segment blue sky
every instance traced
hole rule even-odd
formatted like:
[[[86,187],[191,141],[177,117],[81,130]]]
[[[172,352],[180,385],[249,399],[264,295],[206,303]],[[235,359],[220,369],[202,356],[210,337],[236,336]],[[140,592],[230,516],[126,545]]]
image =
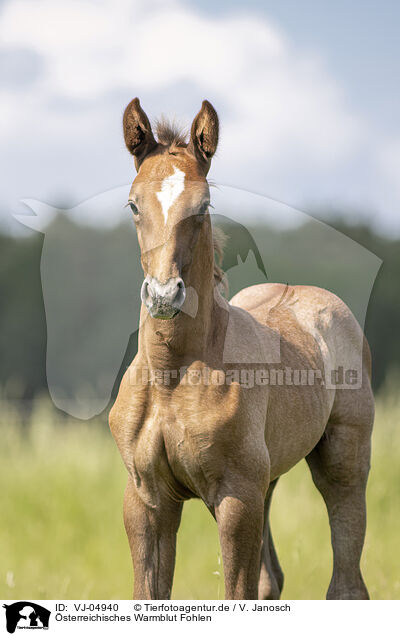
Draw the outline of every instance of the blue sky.
[[[270,1],[246,0],[246,11],[252,10],[272,20],[302,49],[319,52],[323,56],[329,70],[343,81],[349,99],[355,102],[359,108],[373,118],[376,124],[383,127],[393,126],[399,129],[400,95],[400,37],[400,3],[395,0],[387,0],[380,2],[373,0],[334,0],[284,0],[280,2]],[[236,0],[216,3],[210,0],[204,0],[201,4],[203,11],[215,11],[221,14],[227,11],[243,11],[243,2]],[[198,2],[188,2],[193,6],[201,6]]]
[[[303,210],[330,207],[348,210],[354,216],[367,216],[381,231],[400,233],[400,123],[399,48],[400,4],[395,2],[303,0],[224,2],[177,0],[125,0],[94,2],[87,0],[5,0],[0,11],[2,120],[8,122],[0,134],[3,183],[0,205],[7,223],[12,224],[10,213],[22,211],[20,199],[30,197],[56,204],[61,197],[75,204],[102,191],[127,183],[133,178],[132,163],[123,146],[120,117],[127,102],[137,94],[149,115],[174,114],[188,125],[205,97],[213,102],[221,117],[221,145],[211,173],[214,180],[278,199]]]

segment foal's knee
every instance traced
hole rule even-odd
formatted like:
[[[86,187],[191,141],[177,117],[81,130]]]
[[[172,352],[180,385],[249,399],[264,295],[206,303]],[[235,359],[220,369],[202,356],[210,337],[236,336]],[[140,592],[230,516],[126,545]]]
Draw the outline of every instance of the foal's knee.
[[[256,536],[261,538],[263,526],[263,498],[261,493],[243,497],[239,496],[224,496],[216,508],[216,515],[220,537],[222,542],[233,543],[244,540],[253,541]]]
[[[216,507],[216,516],[220,539],[225,578],[225,588],[226,598],[237,599],[256,599],[257,597],[263,524],[263,516],[264,508],[263,503],[264,493],[249,491],[230,495],[222,495]]]

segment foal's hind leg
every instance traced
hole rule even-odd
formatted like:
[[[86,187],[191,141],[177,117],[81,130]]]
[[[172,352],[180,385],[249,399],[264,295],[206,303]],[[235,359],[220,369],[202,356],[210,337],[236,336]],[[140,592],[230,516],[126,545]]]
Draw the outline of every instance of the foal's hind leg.
[[[370,438],[373,416],[373,406],[371,396],[367,394],[362,405],[357,395],[351,390],[343,391],[329,421],[323,437],[307,458],[314,482],[324,498],[327,507],[331,529],[331,537],[333,552],[333,573],[327,595],[327,599],[369,599],[368,592],[363,580],[360,569],[360,559],[365,536],[366,520],[366,510],[365,493],[370,461]]]
[[[273,492],[277,483],[278,479],[270,483],[265,500],[264,515],[264,522],[263,541],[261,555],[261,562],[258,589],[258,599],[265,600],[279,599],[282,590],[284,577],[278,559],[275,549],[271,533],[269,519],[270,506]]]

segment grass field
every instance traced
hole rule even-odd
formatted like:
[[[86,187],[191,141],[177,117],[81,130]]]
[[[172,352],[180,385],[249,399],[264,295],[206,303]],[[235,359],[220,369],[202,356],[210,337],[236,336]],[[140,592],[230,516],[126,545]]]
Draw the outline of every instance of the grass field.
[[[0,418],[0,502],[0,599],[49,599],[53,598],[100,599],[131,598],[132,578],[130,555],[122,520],[122,501],[126,473],[105,422],[82,424],[57,416],[46,401],[37,401],[28,423],[22,423],[18,411],[3,403]],[[368,488],[368,530],[362,564],[365,579],[372,599],[400,599],[399,553],[400,491],[400,399],[394,390],[378,398],[371,473]],[[279,481],[272,507],[272,530],[285,577],[283,599],[324,599],[331,573],[332,562],[327,514],[319,494],[313,485],[304,461]],[[177,561],[173,592],[173,598],[210,599],[223,598],[224,588],[216,525],[203,504],[197,501],[190,501],[185,504],[182,524],[178,536]]]

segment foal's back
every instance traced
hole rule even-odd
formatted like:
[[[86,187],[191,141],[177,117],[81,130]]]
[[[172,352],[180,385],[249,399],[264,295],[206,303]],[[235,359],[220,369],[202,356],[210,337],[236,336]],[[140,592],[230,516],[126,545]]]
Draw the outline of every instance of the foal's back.
[[[237,293],[230,301],[230,306],[242,308],[251,314],[260,324],[275,328],[282,338],[293,345],[292,351],[300,352],[305,348],[303,336],[304,332],[314,339],[318,347],[324,363],[329,365],[334,369],[336,365],[348,365],[346,369],[358,369],[364,365],[369,378],[371,365],[369,351],[360,326],[348,306],[334,294],[322,288],[300,285],[294,286],[278,283],[249,286]],[[361,377],[356,380],[356,373],[347,378],[355,385],[361,385]]]

